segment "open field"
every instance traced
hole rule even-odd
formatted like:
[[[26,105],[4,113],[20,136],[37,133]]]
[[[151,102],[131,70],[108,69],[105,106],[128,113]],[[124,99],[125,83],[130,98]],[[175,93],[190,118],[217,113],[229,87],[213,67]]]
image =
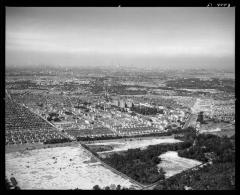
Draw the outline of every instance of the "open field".
[[[230,137],[235,134],[235,124],[231,124],[224,122],[219,122],[217,123],[213,121],[208,121],[207,124],[201,124],[200,131],[200,133],[212,134],[220,136],[225,136],[225,135],[229,137]]]
[[[224,136],[230,137],[234,135],[235,135],[235,128],[233,129],[223,129],[219,131],[209,131],[201,132],[207,134],[211,134],[216,135],[221,137]]]
[[[135,186],[130,181],[114,173],[105,167],[99,162],[93,161],[87,152],[79,145],[75,147],[71,146],[32,150],[20,152],[6,153],[6,175],[8,179],[11,177],[15,177],[21,189],[73,189],[77,188],[82,189],[92,189],[93,185],[98,185],[101,187],[109,186],[112,184],[119,185],[126,187]]]
[[[150,145],[154,145],[168,143],[173,143],[182,142],[179,140],[175,139],[171,137],[159,137],[157,138],[151,138],[153,139],[145,138],[138,138],[132,139],[125,141],[124,139],[120,140],[112,140],[107,142],[103,141],[98,141],[100,142],[89,144],[85,144],[88,146],[95,145],[93,146],[100,145],[109,145],[113,147],[113,150],[101,152],[98,154],[110,152],[114,152],[125,151],[129,149],[141,148],[145,148]],[[133,141],[130,141],[131,140]]]
[[[228,123],[224,122],[218,122],[210,121],[206,121],[206,124],[201,124],[200,129],[201,130],[208,130],[220,128],[221,129],[229,128],[230,129],[235,128],[235,125],[233,124]]]
[[[72,146],[77,146],[80,144],[75,141],[76,142],[67,142],[63,143],[49,144],[38,143],[30,144],[32,143],[23,144],[7,145],[5,147],[5,153],[18,152],[22,152],[26,150],[31,150],[47,148],[61,147]]]
[[[186,158],[180,157],[179,157],[177,152],[173,151],[169,151],[159,156],[162,160],[162,162],[157,166],[160,168],[164,168],[162,169],[166,172],[165,175],[166,178],[170,177],[183,171],[198,165],[202,163],[201,162],[194,160]]]

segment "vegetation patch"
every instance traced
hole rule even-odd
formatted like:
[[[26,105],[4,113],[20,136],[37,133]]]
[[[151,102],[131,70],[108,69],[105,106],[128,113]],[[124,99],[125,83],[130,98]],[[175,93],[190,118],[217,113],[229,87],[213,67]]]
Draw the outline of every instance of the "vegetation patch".
[[[186,139],[187,136],[189,140],[194,140],[193,144],[190,148],[186,148],[182,150],[178,151],[179,156],[200,160],[207,162],[211,162],[206,166],[200,167],[196,170],[191,170],[185,171],[170,178],[160,183],[155,189],[164,190],[181,190],[185,189],[202,190],[231,190],[235,189],[235,135],[229,138],[225,136],[221,137],[214,135],[208,135],[202,134],[198,136],[189,134],[182,138]]]
[[[162,179],[164,179],[164,173],[163,169],[159,169],[157,165],[161,162],[161,160],[158,156],[170,150],[173,151],[181,150],[186,148],[190,146],[191,143],[187,142],[182,142],[180,143],[169,144],[159,145],[153,145],[146,147],[148,148],[144,150],[138,149],[130,149],[120,154],[116,154],[116,153],[113,154],[107,158],[102,158],[103,161],[116,169],[121,172],[127,175],[137,181],[143,184],[150,184]]]
[[[235,188],[235,164],[229,163],[219,163],[215,164],[209,165],[198,170],[192,170],[180,173],[162,182],[154,189],[157,190],[182,190],[186,189],[187,186],[189,188],[187,189],[198,190],[234,190]]]

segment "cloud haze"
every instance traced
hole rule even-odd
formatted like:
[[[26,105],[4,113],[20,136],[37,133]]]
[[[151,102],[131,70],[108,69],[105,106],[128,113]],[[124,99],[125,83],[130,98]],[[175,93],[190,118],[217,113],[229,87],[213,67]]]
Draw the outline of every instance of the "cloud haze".
[[[13,65],[60,64],[66,66],[112,66],[116,65],[129,66],[145,66],[164,67],[168,65],[172,67],[193,68],[195,67],[234,68],[235,44],[235,8],[142,8],[89,8],[85,7],[73,8],[42,8],[20,7],[18,8],[6,7],[6,65]]]

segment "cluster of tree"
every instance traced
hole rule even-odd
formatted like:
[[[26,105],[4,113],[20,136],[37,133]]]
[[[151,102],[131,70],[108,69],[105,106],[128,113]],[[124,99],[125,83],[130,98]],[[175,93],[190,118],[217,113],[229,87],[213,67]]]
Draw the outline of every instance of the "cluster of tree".
[[[73,115],[72,112],[67,111],[63,112],[67,115]]]
[[[37,106],[42,107],[44,106],[44,103],[38,102],[40,103],[36,103]]]
[[[106,136],[102,135],[101,137],[92,137],[88,136],[84,137],[78,137],[76,138],[78,142],[79,141],[90,141],[101,140],[116,139],[125,138],[122,136],[117,136],[119,135],[113,136]]]
[[[178,151],[178,155],[181,157],[190,158],[190,159],[194,159],[198,160],[202,162],[207,162],[208,160],[205,155],[206,151],[206,149],[204,148],[200,148],[193,147],[180,151]]]
[[[164,171],[157,168],[157,164],[159,164],[161,160],[158,156],[168,151],[178,151],[179,156],[195,159],[205,162],[209,160],[208,156],[215,157],[210,160],[214,163],[203,168],[199,168],[197,171],[189,170],[183,172],[160,183],[155,189],[184,189],[190,186],[190,188],[202,190],[203,189],[234,189],[235,185],[235,135],[230,138],[224,137],[219,137],[214,135],[202,134],[197,136],[195,129],[191,128],[181,130],[181,136],[178,137],[184,141],[180,143],[148,146],[148,148],[143,150],[137,149],[131,149],[125,152],[111,155],[108,157],[101,160],[137,181],[144,184],[149,184],[159,180],[164,179]],[[97,156],[98,156],[96,152],[92,152]],[[84,146],[89,150],[88,146]]]
[[[179,79],[168,81],[166,83],[167,86],[177,88],[183,88],[202,89],[206,89],[213,88],[221,91],[230,92],[234,92],[235,88],[235,86],[234,79],[222,79],[214,78],[210,80],[202,80],[198,78],[191,78],[183,79],[185,78],[181,78]]]
[[[94,82],[90,87],[90,91],[94,94],[98,94],[104,92],[104,87],[102,86],[104,86],[103,82],[97,83],[99,82]]]
[[[179,140],[191,142],[193,143],[196,137],[197,137],[196,132],[196,131],[193,127],[189,127],[185,129],[180,130],[182,131],[176,131],[179,133],[174,135],[174,137],[177,139],[181,139]]]
[[[154,157],[149,159],[144,159],[145,161],[142,160],[138,158],[133,157],[129,157],[135,152],[131,152],[123,156],[122,155],[114,154],[108,158],[106,159],[101,159],[103,160],[110,165],[121,172],[122,172],[137,181],[145,184],[149,184],[164,178],[164,174],[162,170],[159,173],[157,166],[156,166],[159,162],[161,160],[156,158],[158,157]]]
[[[190,128],[178,139],[182,139],[184,141],[188,140],[191,146],[184,149],[178,150],[179,156],[199,160],[205,162],[211,160],[213,163],[206,166],[197,170],[189,170],[185,171],[166,180],[161,183],[155,188],[161,190],[182,190],[186,188],[184,187],[189,187],[195,190],[229,190],[235,188],[235,135],[229,138],[227,137],[219,137],[215,135],[207,134],[202,134],[195,136],[194,129]]]
[[[133,106],[131,109],[131,111],[141,114],[146,115],[156,115],[157,113],[161,113],[162,115],[163,111],[164,110],[158,110],[157,108],[144,106]]]
[[[96,105],[95,108],[99,109],[104,110],[104,105]]]
[[[207,134],[201,134],[197,136],[197,137],[193,135],[193,137],[189,138],[190,141],[194,140],[195,145],[190,148],[183,150],[178,152],[179,156],[198,160],[205,162],[209,160],[206,156],[206,154],[212,153],[214,157],[214,159],[210,159],[215,163],[216,162],[220,163],[229,162],[234,162],[235,160],[235,139],[226,137],[220,137],[215,135]]]
[[[49,116],[47,118],[48,121],[52,121],[57,122],[61,121],[59,118],[59,114],[55,113],[49,113]]]
[[[135,87],[139,89],[135,90],[129,90],[128,88],[132,86],[126,85],[114,85],[116,86],[112,86],[107,90],[111,93],[113,93],[123,95],[143,95],[147,93],[147,91],[146,90],[142,90],[139,86]]]
[[[120,154],[115,153],[107,158],[103,158],[102,160],[119,171],[127,175],[137,181],[144,184],[150,184],[155,182],[161,179],[164,179],[164,172],[163,170],[158,168],[157,166],[160,162],[161,160],[158,156],[170,150],[173,151],[181,150],[190,147],[191,143],[189,142],[182,142],[180,143],[169,144],[163,145],[156,145],[148,146],[148,148],[144,150],[139,149],[130,149],[127,151]]]
[[[104,140],[114,139],[129,138],[136,138],[141,137],[158,136],[170,136],[174,134],[178,134],[180,133],[179,129],[172,129],[170,130],[169,130],[165,132],[159,132],[147,134],[140,135],[124,136],[115,135],[111,136],[106,136],[102,135],[101,137],[92,137],[88,136],[84,137],[76,137],[77,141],[87,141]]]
[[[103,188],[100,188],[99,185],[97,185],[93,186],[93,190],[132,190],[136,189],[132,187],[129,188],[123,187],[120,185],[115,186],[114,183],[113,185],[107,186]]]
[[[5,185],[6,189],[11,189],[12,187],[11,183],[5,178]]]
[[[114,147],[110,145],[89,145],[88,148],[93,152],[97,152],[110,151],[114,149]]]
[[[20,81],[20,80],[18,81],[9,83],[7,84],[12,84],[12,87],[10,88],[15,89],[27,89],[32,88],[36,89],[40,88],[36,85],[36,83],[30,80],[24,80]]]
[[[15,178],[13,177],[11,177],[10,181],[11,179],[11,183],[6,177],[5,180],[5,188],[8,190],[20,190],[20,188],[17,184],[17,182]]]
[[[44,144],[52,144],[61,143],[70,142],[72,141],[68,138],[62,138],[60,139],[50,139],[45,141]]]
[[[64,85],[60,86],[61,90],[64,91],[76,91],[79,87],[79,85],[78,84],[68,83],[64,83]]]
[[[88,109],[84,106],[80,105],[76,105],[75,107],[74,105],[74,108],[81,109]]]
[[[193,170],[185,171],[170,178],[161,182],[157,187],[156,185],[155,190],[184,190],[186,186],[191,187],[191,189],[196,190],[234,190],[235,188],[235,164],[231,163],[218,163],[216,164],[212,164],[194,171]]]

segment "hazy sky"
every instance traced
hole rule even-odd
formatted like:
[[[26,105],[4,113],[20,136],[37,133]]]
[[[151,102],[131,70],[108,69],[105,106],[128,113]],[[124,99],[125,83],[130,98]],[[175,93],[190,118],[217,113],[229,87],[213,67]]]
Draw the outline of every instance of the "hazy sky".
[[[6,65],[29,65],[50,64],[54,65],[59,64],[65,66],[106,66],[110,65],[114,66],[118,65],[125,66],[143,66],[190,68],[204,68],[208,67],[215,68],[234,68],[235,44],[235,8],[230,7],[224,8],[168,8],[164,7],[146,8],[93,8],[87,7],[71,8],[17,7],[19,8],[6,7]]]

